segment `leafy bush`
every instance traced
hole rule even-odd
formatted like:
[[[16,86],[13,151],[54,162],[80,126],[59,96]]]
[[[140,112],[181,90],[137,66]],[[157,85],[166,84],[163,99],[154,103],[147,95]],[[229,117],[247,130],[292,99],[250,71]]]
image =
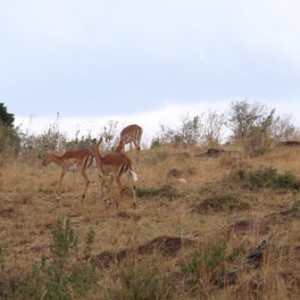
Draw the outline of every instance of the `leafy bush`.
[[[0,298],[11,299],[86,299],[91,289],[97,286],[97,279],[95,267],[88,263],[79,263],[77,243],[77,234],[72,227],[69,220],[65,222],[59,219],[52,231],[52,241],[51,248],[52,257],[49,261],[43,256],[40,262],[34,263],[30,272],[16,279],[14,285],[4,284],[0,287]],[[93,240],[93,232],[91,229],[87,238],[85,252],[90,253]]]
[[[300,188],[300,183],[295,176],[290,172],[286,172],[283,174],[278,174],[276,169],[272,167],[267,167],[267,168],[254,171],[247,172],[243,170],[239,170],[235,173],[239,179],[247,184],[252,188],[259,188],[257,189],[265,188],[269,188],[276,189],[283,188],[296,190]]]
[[[233,272],[225,271],[224,265],[227,269],[231,263],[241,254],[243,246],[242,244],[230,250],[229,250],[227,245],[228,241],[224,240],[213,244],[210,242],[204,245],[196,251],[195,250],[185,262],[181,264],[181,271],[184,277],[184,283],[189,290],[193,293],[202,294],[204,299],[209,299],[209,290],[206,288],[212,283],[223,287],[227,284],[233,283],[236,279],[236,274]]]
[[[121,270],[118,274],[118,276],[121,282],[121,289],[111,289],[109,293],[110,295],[110,299],[134,300],[171,299],[175,299],[171,287],[169,280],[158,271],[155,267],[151,266],[150,262],[144,261],[138,262],[129,260]]]
[[[20,149],[20,139],[16,130],[13,128],[6,126],[0,124],[0,147],[1,159],[5,156],[13,155],[17,155]]]
[[[283,174],[278,174],[274,182],[274,187],[277,188],[284,188],[299,189],[300,187],[300,183],[294,175],[290,172],[286,172]]]
[[[271,187],[275,181],[276,180],[277,172],[275,168],[269,167],[270,168],[266,168],[263,170],[259,170],[251,172],[249,172],[249,182],[252,187],[260,188],[267,187]]]
[[[181,265],[181,270],[185,277],[186,282],[190,285],[194,285],[198,283],[200,278],[209,281],[212,273],[216,271],[216,270],[226,259],[226,242],[222,242],[216,245],[209,246],[205,249],[201,249],[192,253],[190,259]]]
[[[254,172],[249,172],[249,181],[252,187],[258,188],[262,188],[264,187],[276,189],[279,188],[285,188],[298,189],[299,187],[299,183],[296,178],[293,174],[289,172],[285,172],[284,174],[277,174],[277,170],[271,167],[270,167],[263,170],[253,171]]]
[[[298,217],[300,213],[300,203],[299,194],[296,192],[294,192],[293,195],[293,201],[292,210],[292,214],[294,217]]]
[[[228,210],[229,211],[236,209],[238,210],[249,209],[250,205],[246,202],[239,200],[239,195],[237,194],[221,194],[219,195],[214,195],[205,199],[199,204],[195,207],[194,211],[196,211],[200,213],[202,212],[206,212],[209,210],[211,210],[215,212]]]

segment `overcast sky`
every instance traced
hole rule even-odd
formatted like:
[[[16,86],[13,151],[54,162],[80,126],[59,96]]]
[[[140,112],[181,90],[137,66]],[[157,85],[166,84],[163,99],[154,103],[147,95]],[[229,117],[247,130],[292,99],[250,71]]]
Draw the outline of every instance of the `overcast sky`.
[[[300,1],[294,0],[133,0],[0,0],[0,101],[6,105],[9,112],[14,114],[18,123],[30,118],[37,124],[42,119],[48,124],[59,114],[62,122],[70,122],[79,128],[85,124],[92,124],[99,127],[96,121],[119,118],[125,123],[162,123],[173,117],[172,122],[177,119],[179,114],[188,113],[193,116],[209,109],[225,109],[234,100],[248,99],[276,109],[277,114],[292,114],[300,127]]]

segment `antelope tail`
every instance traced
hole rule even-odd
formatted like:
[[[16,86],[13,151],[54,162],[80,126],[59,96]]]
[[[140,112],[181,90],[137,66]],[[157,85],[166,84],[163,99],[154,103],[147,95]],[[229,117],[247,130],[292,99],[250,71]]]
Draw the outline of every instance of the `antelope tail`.
[[[130,172],[129,170],[131,176],[133,180],[133,181],[137,181],[138,179],[138,177],[136,173],[131,169],[130,168]]]
[[[134,170],[133,166],[131,165],[129,165],[129,170],[128,170],[130,175],[133,180],[133,181],[137,181],[138,177],[135,171]]]
[[[127,163],[125,163],[122,167],[120,171],[122,175],[122,173],[127,173],[127,175],[128,175],[134,180],[132,181],[137,181],[138,177],[134,170],[132,165]]]

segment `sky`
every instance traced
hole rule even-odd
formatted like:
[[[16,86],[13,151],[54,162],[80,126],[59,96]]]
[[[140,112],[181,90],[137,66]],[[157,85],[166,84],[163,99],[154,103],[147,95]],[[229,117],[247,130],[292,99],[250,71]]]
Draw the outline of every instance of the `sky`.
[[[0,100],[15,117],[15,123],[36,133],[49,127],[59,117],[61,130],[73,135],[79,130],[99,131],[108,120],[118,120],[121,125],[137,123],[153,134],[159,125],[176,126],[186,114],[195,116],[209,110],[224,112],[233,101],[245,100],[262,104],[275,109],[278,115],[291,115],[295,124],[300,127],[300,1],[293,0],[129,0],[0,0]]]

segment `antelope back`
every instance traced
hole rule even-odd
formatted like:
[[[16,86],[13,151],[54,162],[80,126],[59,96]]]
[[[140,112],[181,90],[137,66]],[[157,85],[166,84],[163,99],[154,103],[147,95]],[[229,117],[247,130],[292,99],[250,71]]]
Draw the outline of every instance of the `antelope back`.
[[[101,162],[102,169],[104,173],[114,173],[116,176],[121,175],[131,166],[130,161],[126,159],[125,155],[121,153],[113,152],[109,152],[111,153],[108,153],[102,157]]]
[[[94,139],[91,150],[91,154],[95,157],[98,169],[103,175],[107,174],[112,173],[116,176],[121,173],[119,171],[124,169],[124,164],[127,165],[131,166],[131,162],[129,158],[127,158],[124,154],[115,152],[110,152],[103,156],[101,156],[99,148],[100,142],[98,144]]]
[[[143,130],[139,125],[134,124],[126,127],[121,131],[120,138],[122,143],[125,144],[135,141],[138,143],[140,142]]]
[[[76,149],[72,150],[69,150],[64,153],[61,157],[64,159],[70,159],[74,158],[75,159],[82,160],[91,154],[91,151],[88,149]]]

